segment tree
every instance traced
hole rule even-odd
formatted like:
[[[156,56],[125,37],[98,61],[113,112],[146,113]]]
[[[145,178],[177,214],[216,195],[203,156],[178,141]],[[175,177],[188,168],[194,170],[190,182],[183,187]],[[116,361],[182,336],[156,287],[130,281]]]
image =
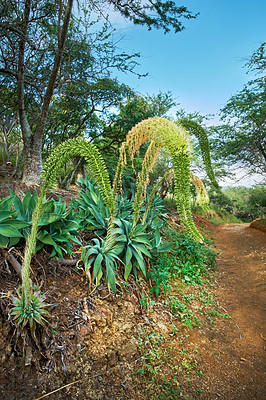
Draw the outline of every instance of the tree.
[[[18,100],[18,110],[24,145],[24,168],[23,181],[28,184],[37,183],[42,167],[42,159],[41,155],[45,128],[47,123],[50,106],[58,83],[57,79],[60,72],[65,53],[65,48],[71,25],[71,17],[73,13],[73,0],[51,2],[47,0],[25,0],[21,2],[11,2],[5,1],[1,8],[0,34],[3,45],[1,49],[0,70],[2,81],[16,92]],[[194,18],[195,16],[184,7],[177,7],[173,1],[131,1],[99,0],[91,2],[87,9],[92,9],[97,12],[101,12],[101,7],[109,4],[135,24],[145,25],[149,28],[161,28],[167,33],[172,27],[176,33],[184,28],[180,18]],[[29,108],[35,111],[29,115]],[[78,61],[82,63],[82,58]]]
[[[225,158],[231,164],[237,164],[248,168],[250,172],[265,173],[266,169],[266,78],[265,74],[266,68],[266,41],[255,51],[247,64],[248,70],[260,75],[258,78],[248,82],[240,92],[230,98],[226,105],[221,111],[222,119],[226,120],[228,124],[213,128],[214,139],[217,152],[220,158]]]

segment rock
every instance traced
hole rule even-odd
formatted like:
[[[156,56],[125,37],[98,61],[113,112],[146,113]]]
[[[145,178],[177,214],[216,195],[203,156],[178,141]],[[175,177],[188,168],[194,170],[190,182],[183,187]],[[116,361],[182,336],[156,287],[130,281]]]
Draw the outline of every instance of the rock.
[[[107,318],[103,315],[97,314],[93,316],[93,319],[98,327],[103,327],[107,326]]]
[[[117,352],[110,349],[108,349],[106,353],[106,355],[107,361],[109,366],[112,367],[117,364],[117,354],[116,354]]]
[[[118,352],[118,357],[121,361],[122,358],[126,358],[129,359],[133,357],[138,351],[137,342],[135,338],[132,338],[132,339],[121,347]]]
[[[250,227],[253,228],[260,230],[264,232],[266,232],[266,219],[263,219],[259,218],[254,220],[250,223]]]

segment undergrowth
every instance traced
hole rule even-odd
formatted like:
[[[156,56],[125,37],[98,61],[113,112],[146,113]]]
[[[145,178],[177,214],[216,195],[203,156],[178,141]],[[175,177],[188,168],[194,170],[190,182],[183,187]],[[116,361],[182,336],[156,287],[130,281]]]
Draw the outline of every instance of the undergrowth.
[[[204,244],[195,243],[187,234],[169,228],[164,231],[164,236],[173,242],[173,247],[170,252],[162,254],[158,253],[154,264],[149,269],[147,277],[150,281],[150,295],[142,294],[141,301],[142,309],[150,323],[155,328],[151,329],[147,325],[139,330],[139,348],[141,356],[138,367],[134,375],[135,383],[140,387],[144,394],[143,399],[159,400],[164,399],[195,399],[200,396],[202,384],[204,377],[200,367],[201,355],[199,349],[188,346],[187,339],[191,330],[208,325],[215,324],[215,318],[221,317],[226,318],[230,317],[225,313],[221,313],[210,290],[211,272],[215,268],[217,253]],[[162,306],[171,320],[163,326],[161,320],[156,319],[156,308],[160,309],[159,316],[163,315]]]
[[[214,269],[216,265],[216,259],[217,253],[212,250],[211,248],[204,244],[197,243],[184,232],[179,232],[169,228],[164,231],[164,235],[172,242],[172,248],[171,252],[165,253],[157,253],[154,264],[150,268],[146,277],[151,280],[152,285],[150,290],[151,294],[159,295],[162,290],[165,294],[170,291],[170,283],[171,279],[179,278],[184,283],[192,285],[198,284],[202,284],[204,276],[206,276],[209,271]]]

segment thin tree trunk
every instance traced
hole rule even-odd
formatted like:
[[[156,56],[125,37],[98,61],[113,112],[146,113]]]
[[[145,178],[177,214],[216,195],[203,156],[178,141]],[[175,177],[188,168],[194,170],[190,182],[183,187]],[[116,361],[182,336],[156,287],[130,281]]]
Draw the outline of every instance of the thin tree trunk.
[[[38,183],[40,179],[40,175],[42,168],[42,159],[41,155],[42,149],[44,131],[47,120],[49,108],[58,72],[61,62],[65,45],[72,8],[73,4],[73,0],[68,0],[63,23],[60,35],[59,43],[50,77],[44,97],[40,116],[35,130],[32,132],[28,123],[25,110],[24,101],[24,63],[25,41],[25,37],[27,32],[27,28],[29,20],[29,15],[31,4],[31,0],[26,0],[25,7],[24,18],[22,28],[23,35],[20,42],[19,61],[19,89],[20,111],[20,120],[22,129],[24,146],[24,159],[23,182],[29,185]],[[57,27],[60,31],[60,26]]]
[[[21,30],[22,32],[19,45],[18,70],[18,92],[19,114],[20,123],[22,131],[23,140],[24,146],[24,174],[23,181],[28,184],[36,183],[37,174],[41,171],[41,156],[38,151],[38,148],[36,149],[33,142],[33,135],[27,118],[25,104],[25,92],[24,88],[25,70],[25,46],[29,21],[30,12],[31,6],[31,0],[25,0],[25,6],[24,13]]]
[[[68,190],[75,174],[82,160],[82,157],[80,157],[80,158],[74,167],[74,168],[69,179],[65,182],[63,182],[63,185],[65,185],[65,188]]]

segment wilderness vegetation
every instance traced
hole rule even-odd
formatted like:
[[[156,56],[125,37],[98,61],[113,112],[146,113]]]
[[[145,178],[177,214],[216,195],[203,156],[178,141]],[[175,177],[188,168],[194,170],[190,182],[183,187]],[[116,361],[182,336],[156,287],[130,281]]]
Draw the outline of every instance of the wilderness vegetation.
[[[172,29],[177,33],[183,29],[182,19],[197,18],[195,14],[171,1],[161,2],[116,1],[104,0],[80,4],[82,18],[73,12],[73,1],[59,2],[26,0],[19,3],[4,1],[1,6],[0,36],[3,44],[0,56],[1,170],[3,180],[20,179],[28,185],[38,184],[38,190],[19,193],[10,190],[10,195],[0,200],[0,250],[19,274],[22,284],[13,297],[12,315],[19,328],[29,328],[34,337],[36,328],[47,323],[49,311],[45,296],[31,280],[31,257],[44,247],[49,250],[50,256],[74,266],[81,265],[92,292],[104,281],[114,293],[121,289],[121,276],[126,284],[131,273],[136,279],[140,276],[152,282],[151,296],[168,291],[170,278],[178,277],[188,283],[200,283],[207,269],[215,267],[215,253],[208,247],[209,241],[196,227],[193,221],[192,211],[217,220],[235,217],[245,221],[265,216],[265,186],[259,185],[249,189],[240,187],[222,190],[217,182],[228,173],[225,166],[240,164],[251,172],[265,172],[265,68],[265,42],[254,52],[247,65],[249,71],[257,72],[258,76],[228,101],[221,114],[228,123],[220,126],[208,126],[200,115],[178,111],[175,118],[170,118],[168,112],[176,105],[170,93],[140,94],[116,79],[116,71],[146,75],[138,73],[140,55],[121,52],[113,39],[113,28],[109,20],[102,17],[107,6],[119,12],[135,24],[146,25],[148,29],[161,29],[166,33]],[[54,185],[68,189],[73,182],[78,182],[79,194],[68,207],[61,199],[47,198]],[[180,232],[170,228],[167,222],[167,208],[172,200],[184,229]],[[10,254],[9,249],[25,242],[25,253],[22,265]],[[202,181],[198,176],[204,169],[205,177]]]

